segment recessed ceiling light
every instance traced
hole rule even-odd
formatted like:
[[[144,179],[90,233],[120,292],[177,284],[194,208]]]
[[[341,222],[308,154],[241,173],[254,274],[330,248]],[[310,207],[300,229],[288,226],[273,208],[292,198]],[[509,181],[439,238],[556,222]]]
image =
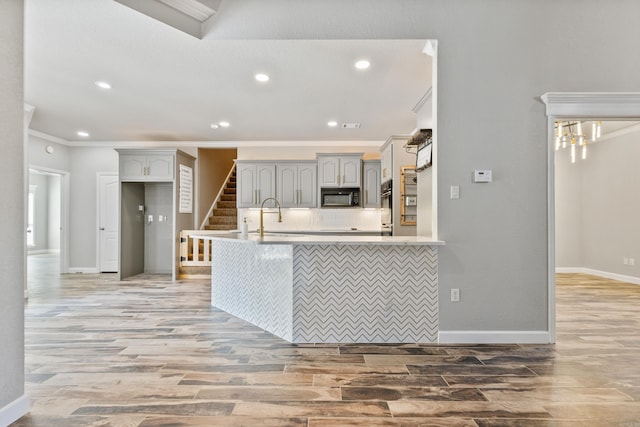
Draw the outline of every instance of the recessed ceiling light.
[[[226,121],[220,121],[219,124],[219,126],[224,127],[229,127],[230,125],[230,123]]]
[[[266,82],[270,80],[270,78],[267,74],[261,73],[259,73],[254,76],[257,81],[260,82]]]
[[[211,123],[213,124],[210,124],[211,129],[218,129],[219,127],[219,125],[215,123]]]
[[[77,134],[78,136],[83,137],[89,137],[89,133],[85,131],[78,131]]]
[[[355,63],[355,67],[360,70],[364,70],[369,68],[370,66],[370,62],[367,60],[360,60]]]
[[[103,81],[97,81],[93,83],[100,88],[105,89],[111,89],[112,85],[107,82]]]
[[[330,121],[326,124],[330,127],[336,127],[338,123],[336,122],[338,121]]]

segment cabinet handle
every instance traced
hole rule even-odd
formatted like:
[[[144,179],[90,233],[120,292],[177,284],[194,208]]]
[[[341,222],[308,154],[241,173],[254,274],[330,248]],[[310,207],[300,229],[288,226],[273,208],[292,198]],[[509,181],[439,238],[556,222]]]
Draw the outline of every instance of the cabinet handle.
[[[368,189],[365,189],[365,205],[368,205],[369,204]]]

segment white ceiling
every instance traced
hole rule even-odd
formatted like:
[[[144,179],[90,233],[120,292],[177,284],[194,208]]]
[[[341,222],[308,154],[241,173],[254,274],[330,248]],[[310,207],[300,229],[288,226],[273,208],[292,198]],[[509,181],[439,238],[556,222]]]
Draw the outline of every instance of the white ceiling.
[[[36,108],[30,129],[70,141],[330,141],[385,141],[390,135],[411,133],[416,127],[416,116],[412,109],[431,87],[431,60],[422,52],[425,40],[201,40],[112,0],[27,0],[25,31],[25,101]],[[328,128],[328,120],[362,123],[360,129]],[[354,69],[355,60],[368,58],[372,65],[368,71]],[[253,75],[258,72],[266,72],[272,78],[266,85],[255,82]],[[223,120],[231,122],[230,128],[212,130],[209,124]],[[108,81],[114,87],[108,91],[97,88],[93,83],[98,80]],[[75,135],[78,130],[90,132],[90,138]],[[214,20],[225,19],[221,12]]]

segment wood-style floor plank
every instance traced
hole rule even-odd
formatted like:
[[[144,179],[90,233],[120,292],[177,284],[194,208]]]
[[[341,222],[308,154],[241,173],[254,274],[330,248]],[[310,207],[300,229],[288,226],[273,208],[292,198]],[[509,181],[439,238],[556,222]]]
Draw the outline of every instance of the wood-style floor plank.
[[[557,345],[316,345],[292,345],[211,306],[208,280],[168,281],[162,276],[143,276],[120,282],[112,275],[58,275],[55,255],[29,256],[30,297],[26,309],[26,392],[32,400],[32,412],[15,423],[15,427],[125,426],[129,427],[204,426],[330,427],[339,426],[487,426],[640,426],[640,286],[584,275],[559,274],[557,281]]]

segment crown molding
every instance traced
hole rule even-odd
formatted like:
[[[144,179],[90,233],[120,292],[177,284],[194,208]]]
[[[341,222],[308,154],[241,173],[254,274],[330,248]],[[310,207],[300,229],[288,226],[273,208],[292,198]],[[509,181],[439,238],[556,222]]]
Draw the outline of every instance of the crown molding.
[[[36,130],[30,129],[29,128],[28,134],[41,139],[51,142],[53,142],[64,145],[71,146],[73,145],[73,143],[67,140],[47,134]]]
[[[549,92],[542,95],[541,100],[546,104],[546,114],[550,116],[563,117],[588,118],[640,118],[640,92]]]

